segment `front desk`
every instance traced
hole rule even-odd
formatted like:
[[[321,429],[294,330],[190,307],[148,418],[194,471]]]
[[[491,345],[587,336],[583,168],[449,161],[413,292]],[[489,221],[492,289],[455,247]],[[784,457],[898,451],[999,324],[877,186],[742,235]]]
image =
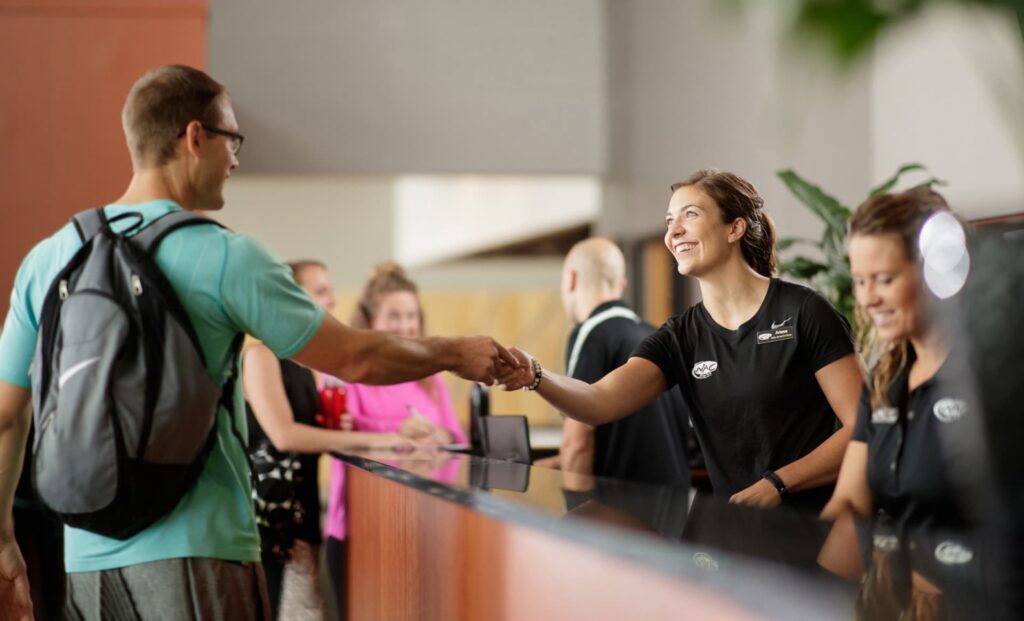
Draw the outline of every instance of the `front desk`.
[[[859,592],[859,562],[855,538],[837,545],[833,526],[788,509],[769,511],[734,506],[686,488],[637,485],[460,454],[402,455],[376,452],[338,456],[346,462],[349,515],[349,610],[351,620],[408,619],[484,619],[493,620],[584,619],[852,619]]]
[[[992,519],[994,527],[968,532],[923,528],[899,535],[883,518],[866,524],[847,517],[830,524],[788,508],[765,510],[736,506],[686,488],[645,486],[449,452],[404,455],[378,452],[338,456],[346,462],[349,510],[349,618],[355,620],[486,620],[761,619],[1024,619],[1024,570],[1019,547],[1021,527],[1014,520]]]

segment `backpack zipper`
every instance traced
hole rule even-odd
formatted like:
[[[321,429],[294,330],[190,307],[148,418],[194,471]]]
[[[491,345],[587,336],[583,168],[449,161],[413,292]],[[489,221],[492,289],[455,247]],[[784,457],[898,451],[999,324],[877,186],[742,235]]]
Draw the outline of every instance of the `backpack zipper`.
[[[131,285],[134,296],[138,296],[142,294],[143,290],[141,279],[138,274],[132,274],[130,278]]]

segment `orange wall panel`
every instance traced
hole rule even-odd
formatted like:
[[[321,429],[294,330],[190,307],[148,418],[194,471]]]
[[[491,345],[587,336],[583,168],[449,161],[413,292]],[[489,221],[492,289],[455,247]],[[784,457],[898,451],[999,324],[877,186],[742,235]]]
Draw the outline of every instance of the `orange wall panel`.
[[[74,213],[118,198],[132,175],[120,121],[120,111],[131,84],[149,67],[170,63],[205,67],[208,0],[116,2],[112,1],[0,0],[0,99],[0,316],[6,316],[9,292],[20,261],[34,244],[66,222]]]

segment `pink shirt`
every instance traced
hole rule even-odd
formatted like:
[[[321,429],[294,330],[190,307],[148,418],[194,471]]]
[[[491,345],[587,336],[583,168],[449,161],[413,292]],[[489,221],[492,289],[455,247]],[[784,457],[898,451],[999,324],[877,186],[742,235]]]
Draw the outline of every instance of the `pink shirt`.
[[[435,382],[434,391],[436,400],[429,395],[417,381],[381,386],[350,384],[346,387],[346,400],[348,412],[352,416],[355,430],[360,431],[397,433],[403,421],[410,416],[411,409],[424,416],[434,424],[444,428],[452,434],[454,443],[466,444],[466,437],[455,416],[450,396],[441,375],[437,374],[430,378]],[[324,534],[342,541],[346,538],[346,522],[344,465],[340,460],[332,459],[329,502]]]

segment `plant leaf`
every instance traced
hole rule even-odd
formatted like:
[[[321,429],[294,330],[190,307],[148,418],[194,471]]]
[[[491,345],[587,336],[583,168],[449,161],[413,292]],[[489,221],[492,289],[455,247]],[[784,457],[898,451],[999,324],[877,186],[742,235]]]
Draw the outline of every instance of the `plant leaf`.
[[[806,238],[784,238],[777,241],[777,251],[780,252],[784,251],[794,245],[799,244],[811,245],[816,247],[820,247],[820,243]]]
[[[828,268],[826,265],[816,262],[801,256],[798,256],[783,262],[779,264],[779,273],[786,274],[800,279],[809,280],[818,274],[823,272],[827,272]]]
[[[788,169],[777,172],[777,176],[783,181],[796,198],[813,212],[825,223],[827,228],[845,234],[846,223],[851,214],[850,210],[833,197],[824,192],[821,188],[805,180],[792,170]]]
[[[927,168],[923,165],[919,163],[909,163],[900,167],[894,175],[870,191],[869,197],[888,192],[898,183],[902,175],[914,171],[922,171],[927,172]]]

